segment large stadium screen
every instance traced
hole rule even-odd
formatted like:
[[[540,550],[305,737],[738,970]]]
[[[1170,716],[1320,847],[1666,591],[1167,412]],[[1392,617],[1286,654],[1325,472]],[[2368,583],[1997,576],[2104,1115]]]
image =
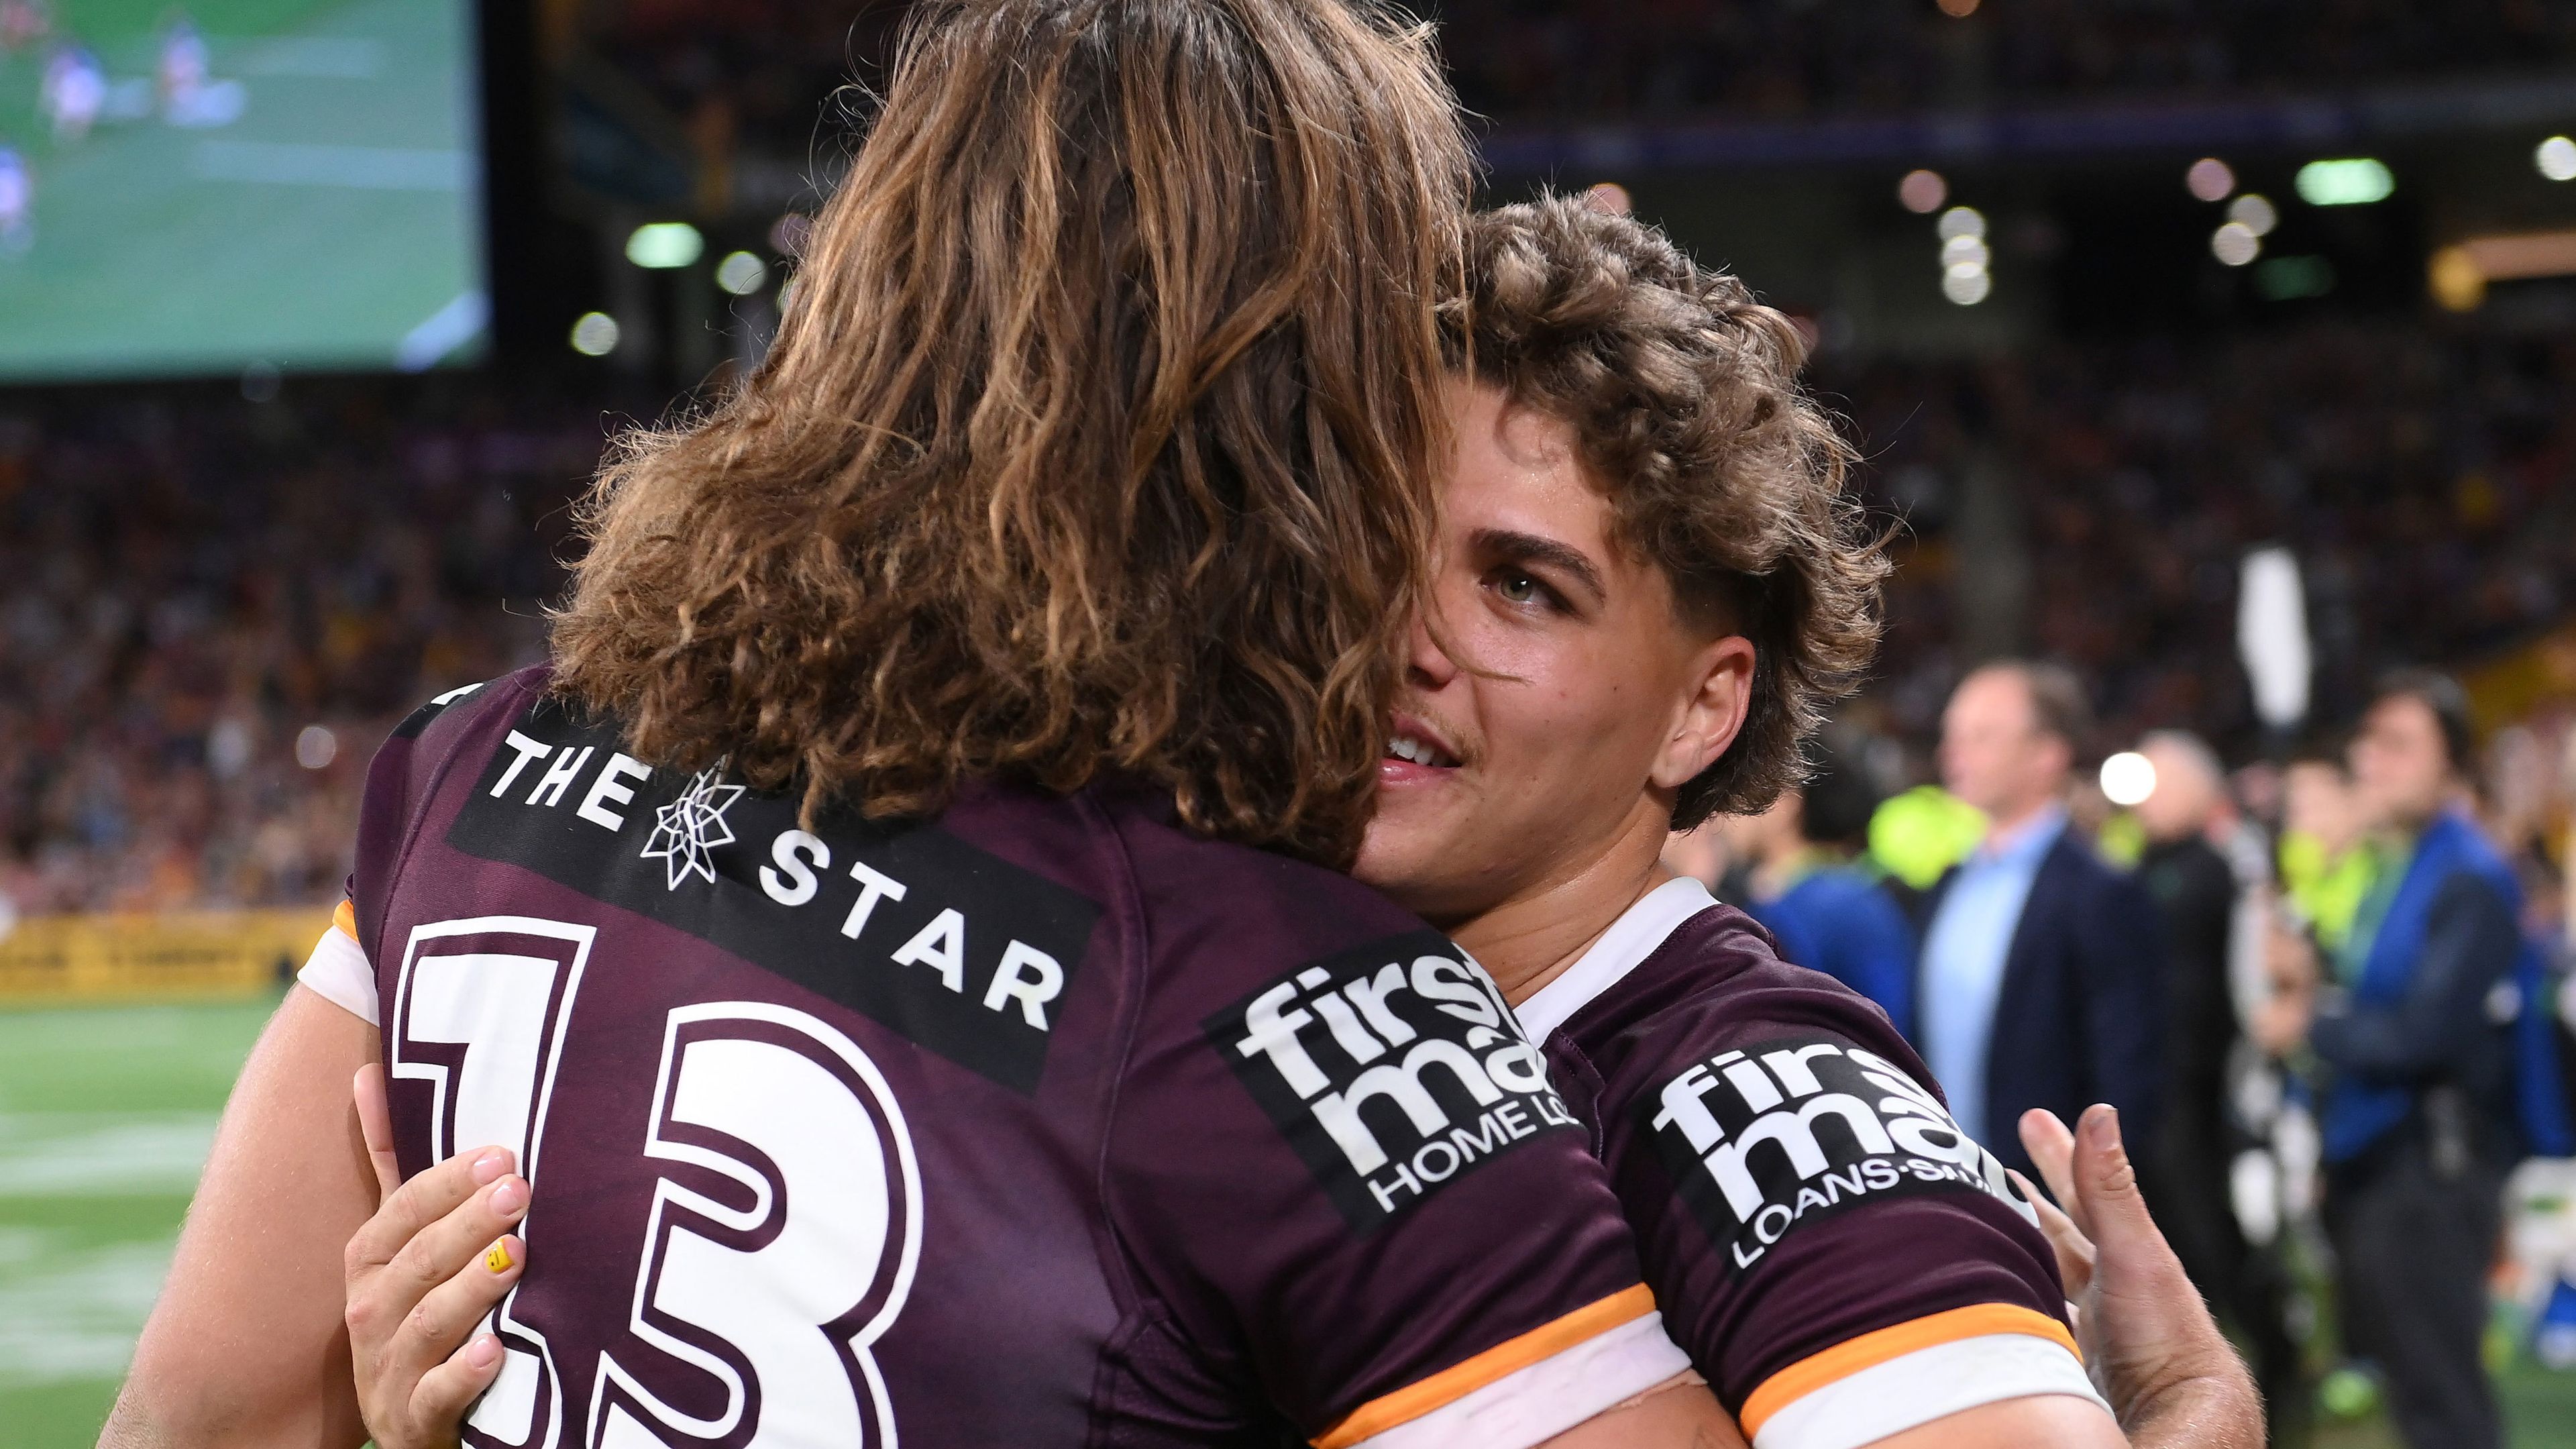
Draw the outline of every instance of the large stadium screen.
[[[471,0],[0,0],[0,380],[23,381],[239,371],[252,368],[419,369],[477,359],[487,339]]]

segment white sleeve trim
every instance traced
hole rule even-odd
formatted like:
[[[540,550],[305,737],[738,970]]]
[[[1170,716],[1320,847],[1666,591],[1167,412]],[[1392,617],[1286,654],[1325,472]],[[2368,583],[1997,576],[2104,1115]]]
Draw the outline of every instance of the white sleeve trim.
[[[1855,1449],[1958,1412],[2014,1398],[2061,1394],[2085,1398],[2111,1412],[2089,1381],[2079,1360],[2060,1343],[2029,1334],[2001,1333],[1960,1339],[1909,1352],[1826,1384],[1783,1407],[1764,1422],[1753,1441],[1754,1449]]]
[[[1690,1370],[1690,1360],[1665,1333],[1659,1313],[1649,1312],[1504,1376],[1441,1407],[1361,1441],[1354,1449],[1528,1449]]]
[[[297,976],[302,985],[373,1025],[379,1024],[378,990],[374,971],[361,946],[336,926],[325,931]]]

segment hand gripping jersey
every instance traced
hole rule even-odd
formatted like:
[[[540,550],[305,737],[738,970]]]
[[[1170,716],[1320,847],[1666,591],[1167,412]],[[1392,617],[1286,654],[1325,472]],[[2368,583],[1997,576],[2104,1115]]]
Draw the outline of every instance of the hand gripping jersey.
[[[2066,1324],[2062,1283],[2035,1214],[1992,1156],[1958,1130],[1924,1067],[1875,1006],[1827,976],[1782,964],[1759,927],[1687,878],[1652,890],[1567,971],[1521,1004],[1523,1028],[1544,1043],[1554,1080],[1589,1126],[1628,1213],[1667,1326],[1759,1449],[1848,1449],[1984,1403],[2038,1394],[2094,1395]]]
[[[443,700],[398,729],[369,775],[351,902],[302,979],[380,1026],[403,1171],[488,1142],[514,1147],[533,1186],[527,1275],[496,1313],[507,1365],[468,1423],[475,1446],[1053,1446],[1086,1449],[1311,1441],[1322,1446],[1527,1446],[1686,1370],[1660,1325],[1613,1194],[1494,987],[1449,944],[1343,876],[1181,833],[1150,794],[1101,788],[1070,799],[976,787],[934,822],[892,826],[832,817],[800,829],[792,800],[751,793],[716,769],[684,777],[625,755],[616,732],[565,712],[535,670]]]

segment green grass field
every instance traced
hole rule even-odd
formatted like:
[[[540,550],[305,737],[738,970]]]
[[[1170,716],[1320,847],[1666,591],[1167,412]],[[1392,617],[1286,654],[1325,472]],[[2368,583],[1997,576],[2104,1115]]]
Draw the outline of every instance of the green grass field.
[[[71,1449],[92,1444],[167,1265],[174,1238],[229,1086],[273,1004],[263,1000],[240,1004],[69,1008],[0,1012],[0,1445],[8,1449]],[[2505,1386],[2518,1449],[2576,1449],[2576,1376],[2523,1367],[2508,1376]],[[2318,1449],[2393,1449],[2394,1441],[2375,1423],[2336,1426],[2319,1436]]]
[[[294,368],[421,366],[478,345],[482,239],[468,5],[444,0],[200,0],[186,8],[209,37],[213,78],[241,88],[240,117],[218,126],[180,128],[152,114],[117,119],[115,106],[85,138],[57,142],[37,111],[45,48],[0,54],[0,142],[18,145],[34,175],[33,239],[22,252],[0,245],[0,379],[236,370],[256,360]],[[95,49],[114,89],[146,103],[164,0],[71,0],[57,7],[58,24]]]

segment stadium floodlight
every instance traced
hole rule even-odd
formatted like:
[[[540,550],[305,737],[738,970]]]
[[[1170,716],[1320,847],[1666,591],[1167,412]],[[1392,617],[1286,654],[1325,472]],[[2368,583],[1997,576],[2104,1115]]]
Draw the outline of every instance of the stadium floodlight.
[[[625,251],[628,260],[636,266],[649,269],[672,269],[688,267],[698,261],[705,249],[704,237],[694,226],[684,222],[658,222],[640,226],[628,238]]]
[[[2278,209],[2264,196],[2250,192],[2236,198],[2229,206],[2227,214],[2230,220],[2242,224],[2257,237],[2268,236],[2278,224]]]
[[[2124,751],[2107,757],[2100,768],[2099,784],[2105,797],[2115,806],[2133,808],[2151,797],[2157,785],[2157,772],[2152,761],[2136,751]]]
[[[2196,199],[2212,203],[2225,199],[2235,188],[2235,175],[2226,163],[2216,157],[2203,157],[2188,168],[2185,179],[2187,188]]]
[[[1984,301],[1992,292],[1992,276],[1983,265],[1962,262],[1945,268],[1941,286],[1944,296],[1955,305],[1972,306]]]
[[[747,296],[759,290],[767,279],[767,268],[760,258],[747,251],[735,251],[726,256],[718,265],[715,275],[718,285],[729,293],[739,296]]]
[[[2544,140],[2536,147],[2534,158],[2538,170],[2547,179],[2554,182],[2576,181],[2576,140],[2564,135],[2555,135]]]
[[[614,318],[602,312],[593,311],[582,315],[575,323],[570,334],[570,344],[574,350],[586,356],[599,357],[614,351],[620,341],[620,328]]]
[[[1947,199],[1948,192],[1946,180],[1936,171],[1919,168],[1907,173],[1900,181],[1897,198],[1906,209],[1917,214],[1929,214],[1939,209]]]
[[[2375,159],[2363,157],[2312,161],[2297,172],[2294,186],[2301,199],[2311,205],[2324,206],[2370,204],[2385,200],[2393,191],[2393,177],[2387,165]]]
[[[1940,255],[1941,263],[1945,268],[1963,263],[1969,263],[1981,268],[1987,266],[1991,259],[1990,249],[1982,238],[1974,236],[1958,236],[1950,239],[1943,244]]]
[[[1964,236],[1982,238],[1987,234],[1987,221],[1983,214],[1973,207],[1956,206],[1943,213],[1938,223],[1938,235],[1945,241]]]
[[[2230,221],[2215,229],[2210,242],[2211,252],[2219,262],[2230,267],[2242,267],[2254,261],[2261,252],[2261,238],[2242,221]]]

